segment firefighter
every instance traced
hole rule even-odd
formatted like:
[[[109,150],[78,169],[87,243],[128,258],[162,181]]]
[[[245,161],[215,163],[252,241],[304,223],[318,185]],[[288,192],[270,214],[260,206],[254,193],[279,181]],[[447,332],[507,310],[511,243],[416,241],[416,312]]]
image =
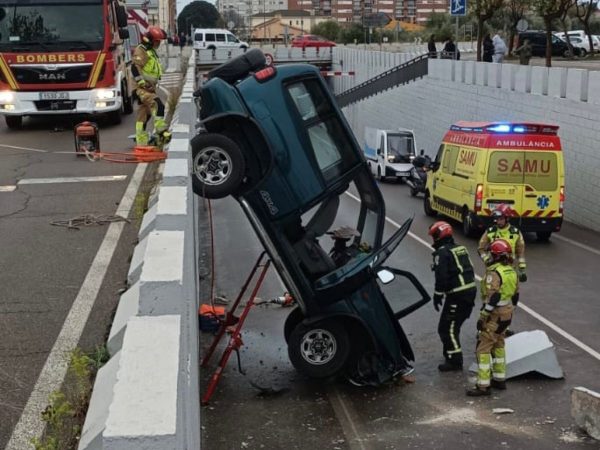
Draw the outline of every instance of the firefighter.
[[[438,221],[431,226],[428,233],[433,239],[433,262],[432,269],[435,274],[435,291],[433,297],[433,302],[436,312],[443,305],[438,327],[438,333],[441,339],[443,346],[444,363],[438,365],[438,369],[443,372],[463,370],[463,356],[459,338],[461,326],[470,315],[474,306],[474,302],[476,295],[476,287],[473,266],[467,250],[464,246],[455,243],[452,235],[453,231],[451,225],[443,221]]]
[[[509,219],[512,214],[511,208],[505,204],[501,204],[496,207],[492,213],[492,217],[494,220],[494,225],[490,226],[482,236],[479,242],[478,252],[484,263],[487,265],[491,262],[489,251],[489,247],[492,242],[497,239],[503,239],[509,243],[513,251],[512,257],[517,263],[519,282],[527,282],[525,255],[525,246],[522,234],[517,227],[509,223]]]
[[[135,130],[136,144],[144,146],[150,144],[150,138],[146,129],[146,124],[151,116],[154,120],[154,130],[153,137],[157,140],[154,142],[160,149],[170,140],[170,136],[165,119],[165,106],[157,93],[158,84],[163,71],[159,58],[156,51],[162,40],[166,39],[166,32],[152,25],[144,35],[141,44],[134,50],[132,70],[137,86],[136,93],[139,99],[140,103],[136,119]]]
[[[512,249],[509,243],[502,239],[495,239],[489,247],[491,262],[486,271],[485,281],[487,294],[477,322],[478,338],[476,350],[478,368],[476,386],[466,392],[468,396],[485,396],[490,395],[490,387],[502,390],[506,389],[505,378],[506,374],[505,353],[505,333],[512,320],[513,309],[518,303],[519,298],[518,287],[518,276],[513,266],[512,255]]]

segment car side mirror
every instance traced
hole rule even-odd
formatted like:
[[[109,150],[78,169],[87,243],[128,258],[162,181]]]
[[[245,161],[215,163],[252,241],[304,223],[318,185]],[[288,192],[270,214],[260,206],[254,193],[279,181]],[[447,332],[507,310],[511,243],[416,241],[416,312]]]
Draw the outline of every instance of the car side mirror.
[[[420,155],[423,156],[424,156],[425,152],[424,149],[421,149],[420,151]]]
[[[394,280],[395,276],[393,273],[388,270],[383,269],[377,272],[378,279],[384,284],[387,284]]]

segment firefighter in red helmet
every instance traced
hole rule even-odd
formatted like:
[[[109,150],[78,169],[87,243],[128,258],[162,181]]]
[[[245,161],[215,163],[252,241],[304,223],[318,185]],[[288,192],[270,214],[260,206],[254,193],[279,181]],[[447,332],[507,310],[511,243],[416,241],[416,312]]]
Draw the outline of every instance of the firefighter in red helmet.
[[[459,338],[461,326],[470,315],[473,308],[476,295],[476,287],[473,266],[466,247],[454,243],[452,226],[448,222],[440,221],[433,224],[429,229],[429,234],[433,240],[433,262],[432,269],[435,274],[435,291],[433,297],[433,302],[436,312],[443,305],[438,326],[438,333],[442,342],[445,362],[437,366],[441,372],[462,370],[463,364],[463,356]]]
[[[161,148],[171,139],[165,119],[165,106],[157,93],[158,84],[163,72],[159,57],[156,51],[162,40],[166,39],[166,33],[158,27],[150,26],[142,39],[142,43],[134,50],[132,72],[137,84],[136,93],[140,102],[135,125],[136,132],[135,136],[137,145],[146,145],[153,144]],[[146,130],[146,124],[151,116],[154,120],[153,142]]]
[[[466,392],[468,396],[483,396],[490,395],[490,387],[502,390],[506,389],[505,336],[512,319],[513,311],[519,301],[518,282],[518,276],[512,264],[512,249],[510,243],[502,239],[497,239],[492,242],[489,247],[491,262],[487,269],[485,278],[486,296],[477,325],[479,333],[476,350],[478,368],[476,386]]]

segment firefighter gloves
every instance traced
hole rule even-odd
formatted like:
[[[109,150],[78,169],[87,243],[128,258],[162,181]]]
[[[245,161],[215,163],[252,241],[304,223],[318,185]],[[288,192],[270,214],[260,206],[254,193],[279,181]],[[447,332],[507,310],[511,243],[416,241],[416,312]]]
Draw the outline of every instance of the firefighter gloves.
[[[518,275],[519,281],[520,282],[526,282],[527,280],[527,276],[525,271],[524,270],[520,270]]]
[[[479,331],[483,331],[485,330],[485,326],[489,317],[489,313],[487,311],[483,310],[480,312],[480,316],[477,322],[477,330]]]
[[[444,294],[434,293],[433,297],[433,301],[434,309],[439,312],[441,305],[442,307],[443,302]]]

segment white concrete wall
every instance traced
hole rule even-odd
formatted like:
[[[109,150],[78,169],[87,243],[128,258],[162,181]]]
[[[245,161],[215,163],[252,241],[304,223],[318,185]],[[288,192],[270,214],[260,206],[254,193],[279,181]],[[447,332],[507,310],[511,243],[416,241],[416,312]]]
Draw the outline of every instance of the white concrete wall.
[[[576,69],[544,69],[505,64],[500,67],[496,64],[441,60],[430,60],[429,75],[423,79],[390,90],[344,108],[344,112],[362,146],[365,126],[384,128],[406,127],[415,130],[418,148],[424,148],[429,155],[434,156],[444,134],[451,124],[459,120],[522,121],[553,123],[560,126],[559,133],[563,145],[566,168],[566,192],[565,217],[571,222],[600,231],[600,79],[600,72],[589,72]],[[359,74],[354,81],[350,76],[334,81],[336,94],[359,83],[382,67],[371,62],[373,55],[361,54],[359,50],[340,49],[334,53],[334,70],[340,70],[340,60],[344,61],[343,70],[354,70]]]

